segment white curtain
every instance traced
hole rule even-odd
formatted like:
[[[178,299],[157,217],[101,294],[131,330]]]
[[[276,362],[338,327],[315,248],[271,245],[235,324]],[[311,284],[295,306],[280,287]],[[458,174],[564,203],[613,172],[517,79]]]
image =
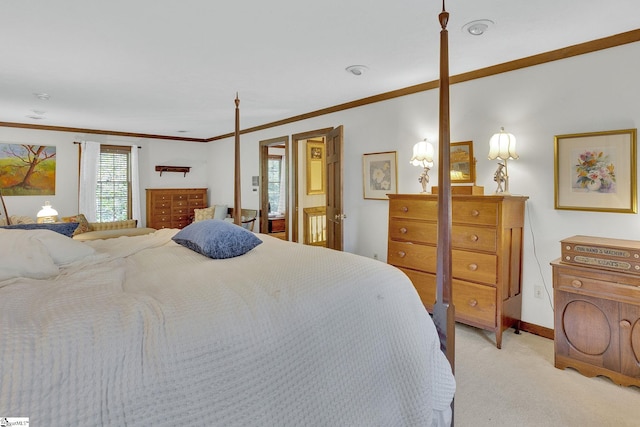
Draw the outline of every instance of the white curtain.
[[[100,143],[88,141],[81,142],[82,149],[81,153],[79,195],[79,212],[85,215],[88,222],[96,222],[96,191],[98,175],[100,155]]]
[[[287,184],[286,175],[286,156],[281,156],[280,173],[280,192],[277,211],[282,214],[286,213],[286,188]]]
[[[131,193],[132,205],[131,209],[132,215],[132,219],[137,220],[138,227],[141,227],[141,214],[139,180],[139,176],[138,155],[139,147],[136,145],[132,145],[130,158],[131,164]]]

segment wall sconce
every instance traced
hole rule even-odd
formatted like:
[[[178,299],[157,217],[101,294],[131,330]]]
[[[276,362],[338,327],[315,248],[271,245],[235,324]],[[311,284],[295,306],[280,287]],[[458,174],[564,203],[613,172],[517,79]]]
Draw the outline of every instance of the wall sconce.
[[[57,221],[58,212],[54,209],[52,207],[49,201],[46,201],[44,205],[41,210],[37,214],[37,223],[52,223]]]
[[[489,160],[499,159],[503,161],[502,163],[498,163],[498,167],[494,175],[494,180],[497,184],[496,194],[509,194],[509,179],[507,165],[507,160],[512,159],[518,159],[519,157],[516,151],[516,139],[514,135],[506,132],[502,126],[500,132],[493,135],[490,140],[490,149],[488,157]]]
[[[415,144],[413,148],[413,154],[410,163],[415,166],[419,166],[423,167],[423,171],[418,179],[422,186],[422,193],[427,193],[427,185],[429,181],[428,173],[433,164],[434,148],[432,144],[428,142],[426,138],[424,140]]]

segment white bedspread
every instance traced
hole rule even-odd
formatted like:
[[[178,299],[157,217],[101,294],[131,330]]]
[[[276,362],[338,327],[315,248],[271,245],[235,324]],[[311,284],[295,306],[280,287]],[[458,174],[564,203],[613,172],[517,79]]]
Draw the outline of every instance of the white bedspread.
[[[96,248],[96,254],[63,267],[55,280],[15,279],[0,282],[0,417],[29,417],[32,426],[322,426],[432,426],[433,410],[447,412],[456,386],[447,361],[440,351],[436,331],[409,280],[398,270],[383,263],[346,253],[289,243],[264,235],[257,235],[265,242],[241,257],[214,261],[170,241],[175,230],[162,230],[149,235],[83,243]]]

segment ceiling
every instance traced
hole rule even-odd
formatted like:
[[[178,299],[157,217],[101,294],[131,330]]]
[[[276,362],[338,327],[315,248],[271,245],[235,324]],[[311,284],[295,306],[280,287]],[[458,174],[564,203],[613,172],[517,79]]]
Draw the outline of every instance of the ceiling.
[[[443,4],[437,0],[322,0],[218,1],[206,0],[3,0],[0,4],[0,122],[204,139],[234,132],[235,123],[234,100],[237,92],[240,100],[241,127],[245,129],[438,79],[440,25],[437,18]],[[454,75],[580,43],[638,29],[639,0],[448,0],[450,75]],[[474,36],[462,29],[467,22],[484,19],[494,21],[483,36]],[[369,69],[359,77],[344,71],[349,65],[365,65]],[[42,100],[34,94],[47,94],[50,99]]]

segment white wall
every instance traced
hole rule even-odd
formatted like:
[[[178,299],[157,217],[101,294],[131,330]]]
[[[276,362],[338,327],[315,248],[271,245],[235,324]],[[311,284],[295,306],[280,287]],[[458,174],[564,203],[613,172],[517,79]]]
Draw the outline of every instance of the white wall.
[[[606,50],[451,86],[451,142],[472,140],[477,161],[477,184],[485,186],[485,194],[495,191],[493,179],[496,163],[487,159],[489,137],[502,126],[517,137],[520,159],[509,163],[511,193],[528,195],[524,244],[523,321],[553,329],[552,286],[550,262],[560,255],[560,240],[577,234],[640,240],[640,221],[638,215],[554,210],[554,135],[620,129],[637,128],[640,121],[640,86],[636,75],[640,65],[640,42]],[[414,143],[426,137],[436,142],[438,134],[438,90],[425,92],[241,136],[243,172],[242,204],[250,208],[259,205],[247,188],[252,174],[251,165],[258,161],[258,141],[333,126],[344,125],[344,204],[347,217],[345,224],[345,250],[369,257],[377,254],[381,260],[386,260],[387,240],[388,202],[362,199],[362,153],[394,151],[398,152],[398,192],[415,194],[421,190],[418,181],[420,169],[409,164]],[[215,177],[224,200],[233,200],[232,167],[228,161],[233,155],[233,140],[224,140],[210,144],[210,163],[219,165]],[[534,287],[543,285],[547,293],[543,299],[534,297]],[[431,185],[437,185],[437,165],[431,172]]]
[[[70,216],[78,213],[78,196],[79,146],[74,141],[90,140],[106,144],[121,145],[137,145],[141,147],[139,162],[142,211],[141,226],[146,224],[146,211],[144,189],[149,188],[209,188],[208,159],[208,144],[119,137],[76,133],[0,127],[0,143],[48,145],[56,147],[56,191],[54,196],[4,196],[9,215],[21,215],[34,217],[47,199],[61,216]],[[180,173],[163,173],[161,177],[155,170],[155,165],[184,166],[192,166],[191,172],[184,176]]]
[[[640,240],[640,221],[638,215],[554,210],[554,135],[620,129],[637,128],[640,121],[640,86],[636,75],[640,65],[640,42],[560,61],[451,86],[451,142],[473,140],[477,164],[478,185],[483,185],[488,194],[496,188],[492,178],[497,163],[486,159],[489,137],[502,126],[517,137],[520,159],[509,163],[511,193],[528,195],[525,237],[523,321],[553,328],[552,298],[539,299],[534,297],[534,286],[543,284],[551,297],[552,289],[550,262],[560,255],[560,239],[579,234]],[[344,172],[345,250],[369,257],[377,254],[381,260],[386,260],[387,240],[388,202],[362,199],[362,153],[398,151],[398,189],[400,193],[416,193],[420,191],[418,180],[420,169],[409,164],[414,143],[426,137],[436,142],[438,133],[438,90],[433,90],[241,136],[242,182],[242,206],[248,208],[259,208],[259,194],[252,191],[251,177],[259,174],[259,141],[344,124]],[[5,197],[10,214],[34,216],[46,199],[63,215],[77,212],[78,147],[72,142],[85,139],[114,144],[137,144],[143,147],[140,153],[141,187],[208,187],[210,204],[234,204],[234,144],[232,138],[207,144],[112,137],[0,127],[0,142],[51,145],[57,146],[56,195],[43,197]],[[165,174],[161,177],[154,170],[155,165],[193,166],[190,174]],[[431,172],[431,185],[437,185],[437,166]]]

